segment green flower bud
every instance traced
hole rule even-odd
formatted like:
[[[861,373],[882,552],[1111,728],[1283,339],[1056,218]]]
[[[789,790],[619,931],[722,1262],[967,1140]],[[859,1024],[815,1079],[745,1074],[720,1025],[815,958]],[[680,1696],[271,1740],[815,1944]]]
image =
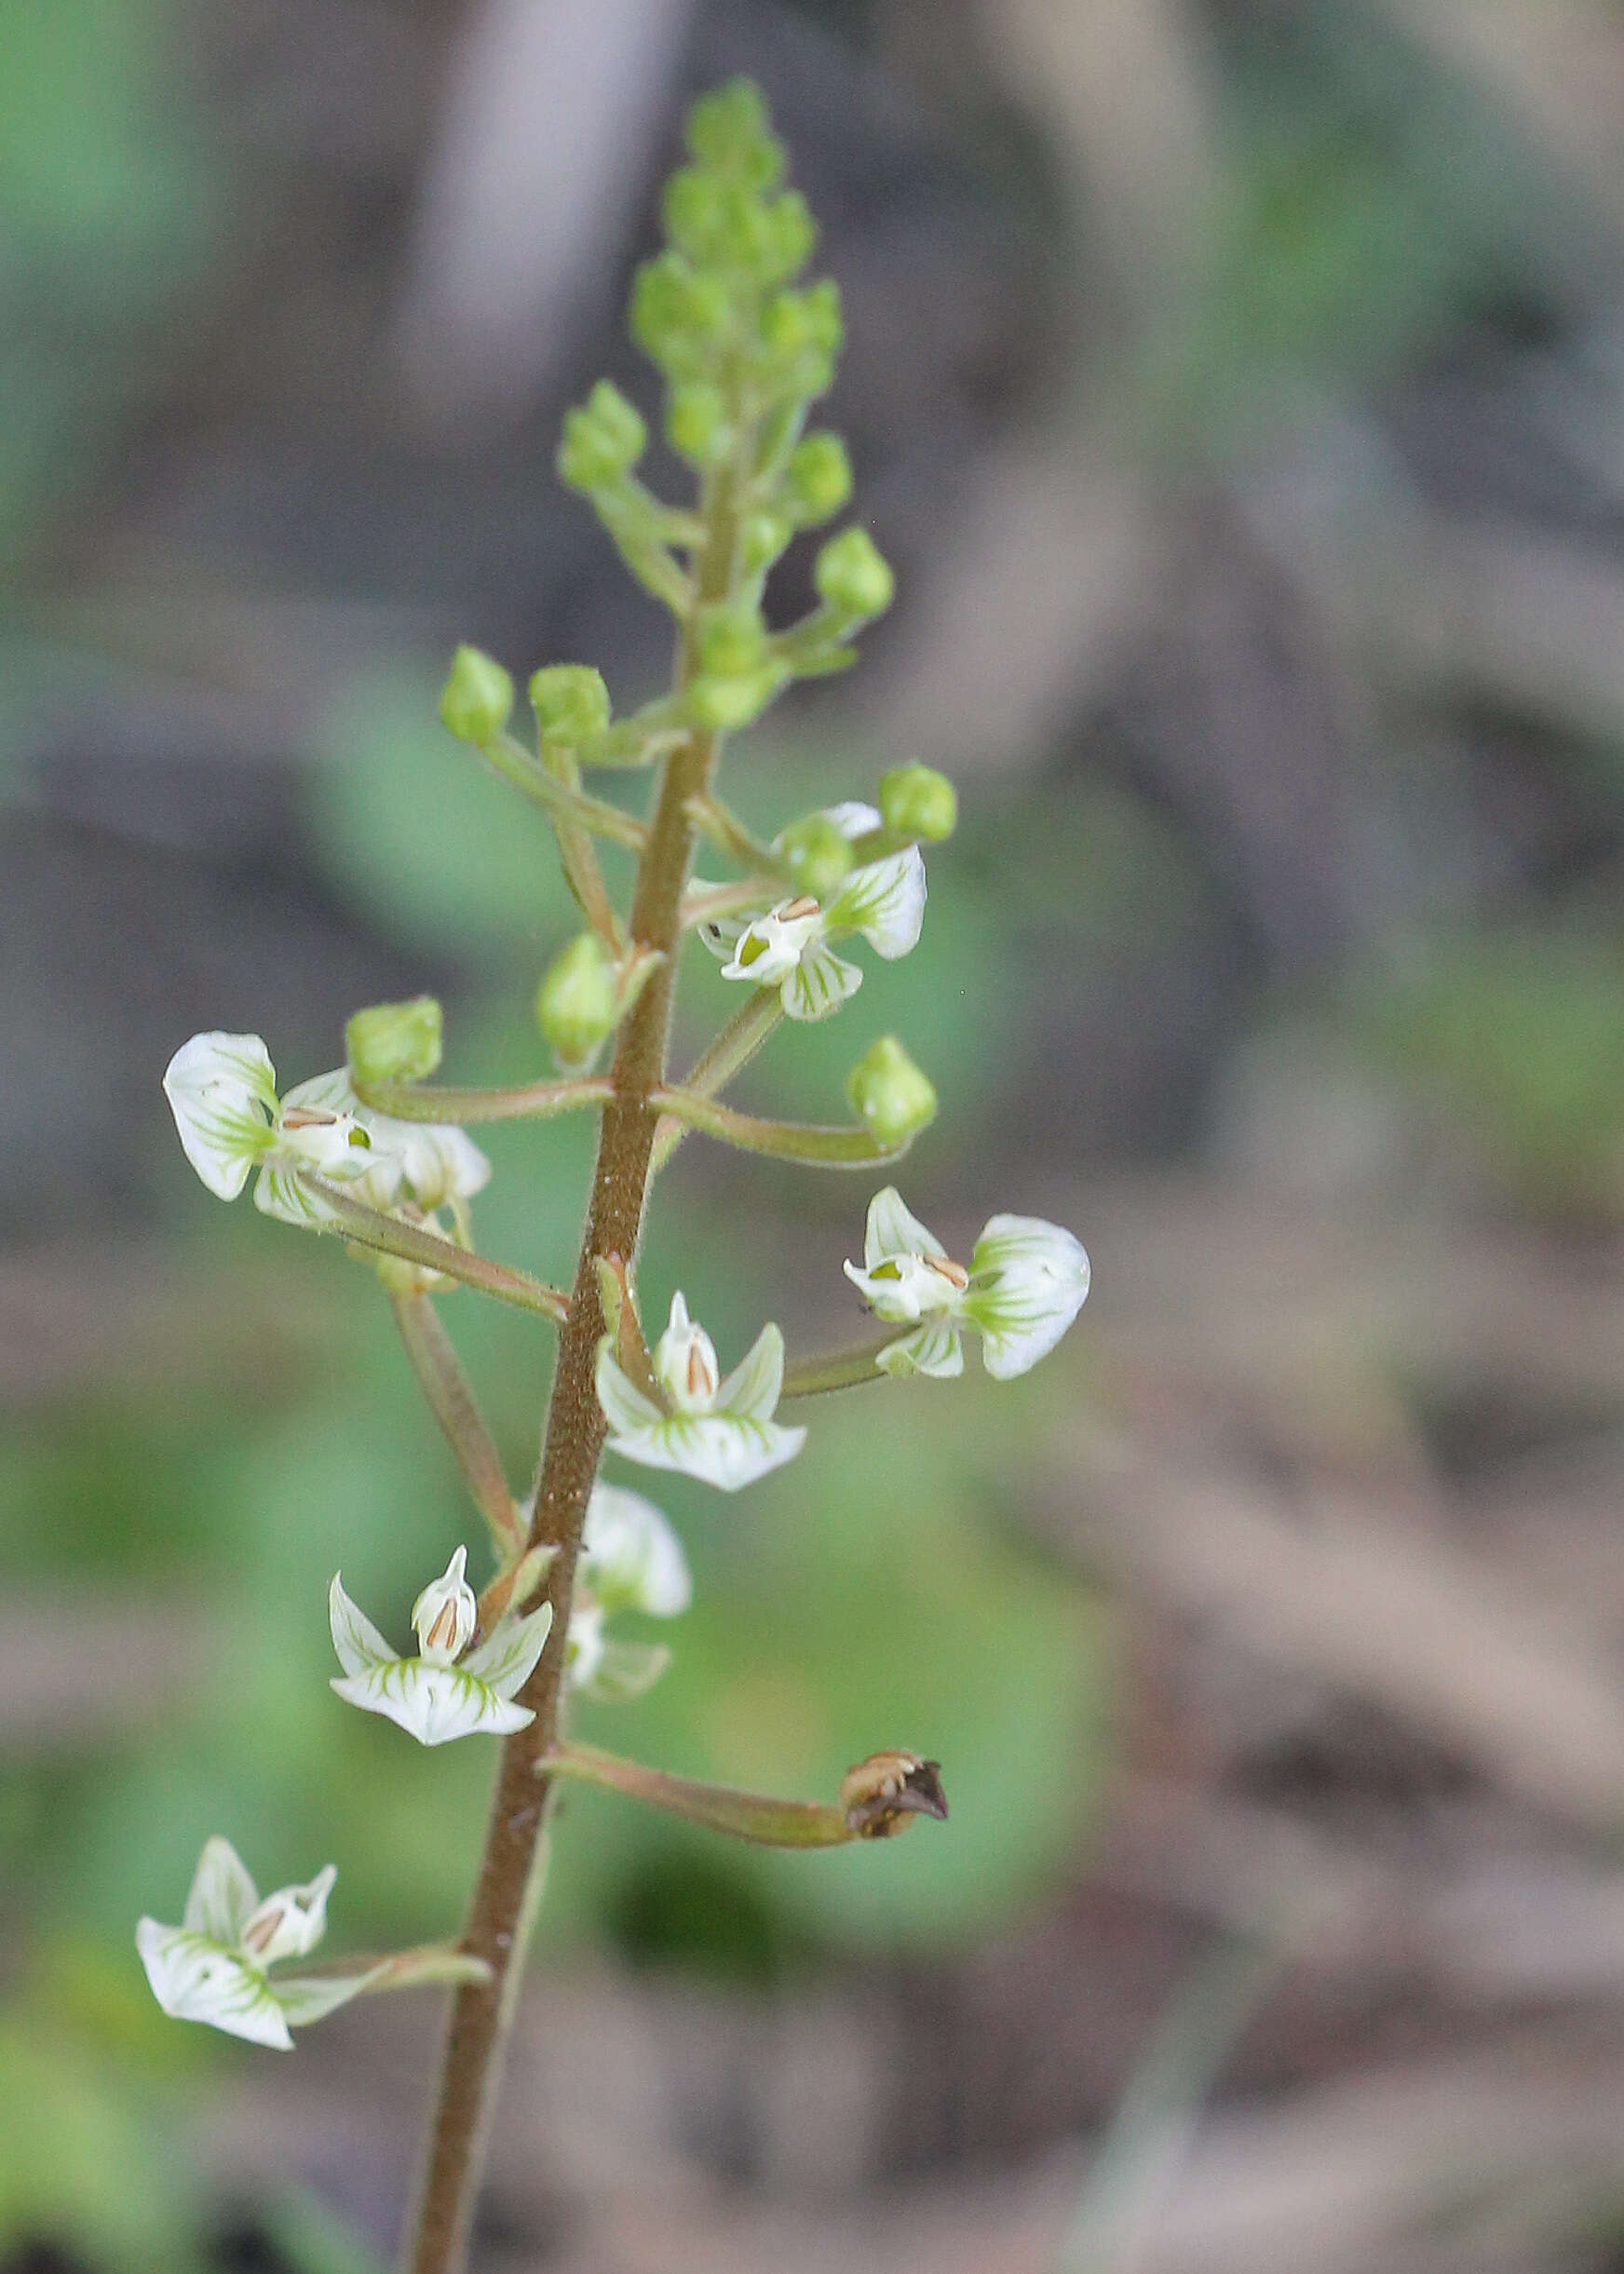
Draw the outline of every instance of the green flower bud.
[[[699,611],[697,625],[697,655],[701,674],[718,678],[738,678],[756,671],[762,663],[767,636],[757,607],[743,601],[713,604]]]
[[[764,711],[783,682],[784,672],[775,666],[747,675],[736,677],[697,676],[691,685],[688,697],[688,711],[695,723],[703,728],[724,732],[736,731],[751,724]]]
[[[588,1065],[616,1022],[619,1008],[619,993],[614,963],[596,933],[582,932],[560,953],[540,981],[535,999],[536,1021],[562,1070],[573,1071]]]
[[[789,191],[759,209],[755,254],[749,265],[762,284],[777,284],[799,273],[810,258],[817,243],[818,228],[804,197],[798,192]]]
[[[825,904],[834,897],[854,864],[850,842],[832,821],[820,813],[803,818],[782,832],[778,842],[778,848],[805,891]]]
[[[804,290],[778,291],[765,305],[761,315],[761,335],[765,345],[775,357],[790,359],[814,354],[832,360],[843,343],[844,330],[838,289],[832,279],[825,278]]]
[[[691,167],[676,170],[666,183],[661,200],[662,222],[672,247],[701,269],[738,262],[734,242],[750,202],[749,192],[710,171]]]
[[[716,275],[697,273],[680,254],[667,252],[641,265],[635,275],[630,304],[630,328],[635,341],[658,366],[672,374],[701,371],[711,365],[728,339],[733,320],[733,303],[725,282]]]
[[[872,617],[886,610],[894,597],[895,575],[864,530],[852,526],[824,545],[817,556],[814,572],[815,586],[821,599],[843,615],[855,618]]]
[[[566,415],[556,463],[560,478],[567,486],[588,492],[615,481],[637,463],[646,445],[646,426],[639,413],[611,382],[601,379],[593,388],[586,405],[572,409]]]
[[[747,576],[757,575],[772,565],[784,553],[793,535],[793,524],[779,514],[764,510],[746,516],[739,532],[739,556],[742,572]]]
[[[538,670],[531,678],[528,691],[542,741],[576,749],[609,727],[612,705],[606,685],[599,670],[583,665],[558,665]]]
[[[953,834],[957,820],[957,796],[953,781],[938,771],[916,762],[885,773],[878,785],[879,806],[885,826],[898,834],[930,843],[941,842]]]
[[[674,386],[668,399],[664,430],[672,449],[696,467],[711,467],[726,459],[734,448],[735,431],[727,414],[726,399],[719,386],[707,380],[686,380]]]
[[[505,727],[512,710],[515,690],[510,674],[492,657],[465,643],[456,649],[452,669],[440,697],[440,714],[443,723],[456,738],[481,746],[496,738]]]
[[[878,1038],[846,1077],[847,1099],[879,1142],[889,1148],[901,1145],[934,1119],[938,1103],[935,1089],[894,1035]]]
[[[784,503],[798,523],[814,526],[829,520],[842,510],[849,499],[853,486],[851,467],[844,440],[835,433],[824,429],[805,436],[790,454],[783,480]]]
[[[785,153],[772,132],[767,106],[760,89],[748,78],[740,77],[696,101],[686,118],[684,138],[688,151],[697,164],[714,171],[737,176],[756,190],[770,189],[782,175]]]
[[[432,1074],[440,1063],[442,1049],[442,1014],[440,1003],[431,996],[425,995],[404,1002],[370,1007],[355,1012],[345,1025],[346,1060],[354,1081],[362,1086],[420,1080]]]

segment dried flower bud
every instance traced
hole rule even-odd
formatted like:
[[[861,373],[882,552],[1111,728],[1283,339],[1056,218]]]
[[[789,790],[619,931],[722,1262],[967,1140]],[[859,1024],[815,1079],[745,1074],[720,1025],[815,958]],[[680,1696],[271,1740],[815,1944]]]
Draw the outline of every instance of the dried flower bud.
[[[940,1778],[940,1764],[903,1751],[886,1751],[873,1755],[847,1771],[841,1783],[839,1798],[848,1830],[858,1838],[891,1837],[904,1830],[913,1815],[926,1815],[945,1821],[949,1808]]]

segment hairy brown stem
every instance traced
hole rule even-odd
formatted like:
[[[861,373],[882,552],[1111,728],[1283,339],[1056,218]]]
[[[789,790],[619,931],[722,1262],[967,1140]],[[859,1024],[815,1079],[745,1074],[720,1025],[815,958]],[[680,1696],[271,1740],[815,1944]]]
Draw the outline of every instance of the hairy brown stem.
[[[410,2274],[458,2274],[464,2267],[489,2121],[521,1979],[551,1784],[534,1766],[558,1740],[565,1641],[582,1529],[607,1429],[594,1387],[595,1348],[605,1329],[596,1268],[602,1258],[635,1259],[657,1117],[647,1101],[664,1080],[681,914],[697,833],[689,803],[708,790],[718,749],[715,736],[694,733],[669,753],[634,898],[630,927],[634,943],[665,953],[621,1029],[575,1285],[560,1338],[529,1544],[557,1548],[546,1588],[555,1612],[551,1639],[518,1701],[535,1710],[535,1724],[504,1741],[485,1846],[460,1948],[490,1965],[490,1983],[461,1986],[453,1998],[414,2225],[401,2263]],[[710,539],[697,576],[700,600],[724,599],[733,587],[737,537],[730,483],[720,477],[705,508]],[[692,670],[691,637],[685,634],[679,660],[679,687]]]

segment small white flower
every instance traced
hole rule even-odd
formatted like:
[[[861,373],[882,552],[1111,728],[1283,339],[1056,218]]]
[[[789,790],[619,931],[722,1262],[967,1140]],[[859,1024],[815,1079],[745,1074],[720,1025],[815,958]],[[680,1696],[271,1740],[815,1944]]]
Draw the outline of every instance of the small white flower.
[[[681,1471],[732,1492],[794,1457],[805,1441],[805,1428],[787,1428],[772,1420],[782,1386],[783,1339],[776,1324],[765,1327],[742,1362],[722,1380],[712,1342],[689,1318],[683,1294],[673,1294],[668,1327],[652,1353],[655,1376],[670,1403],[665,1411],[629,1380],[614,1358],[607,1337],[599,1347],[596,1379],[599,1400],[611,1426],[610,1448],[642,1465]]]
[[[570,1687],[602,1702],[620,1702],[643,1694],[668,1667],[671,1654],[662,1645],[615,1641],[606,1632],[606,1619],[616,1611],[634,1610],[658,1618],[674,1618],[689,1608],[693,1581],[680,1539],[661,1510],[637,1492],[599,1482],[594,1485],[589,1505],[567,1640],[565,1678]]]
[[[783,1011],[793,1020],[808,1022],[830,1016],[862,984],[862,969],[833,953],[828,941],[846,934],[858,933],[883,957],[891,961],[910,953],[919,940],[927,894],[924,862],[916,846],[853,870],[827,908],[805,894],[784,900],[760,914],[743,919],[719,918],[699,926],[701,939],[723,961],[723,977],[779,988]],[[853,801],[827,810],[826,816],[850,841],[881,825],[881,815],[871,806]]]
[[[545,1603],[530,1614],[507,1613],[477,1647],[467,1650],[477,1618],[477,1602],[464,1577],[467,1550],[459,1547],[442,1576],[423,1590],[413,1606],[413,1621],[420,1645],[416,1658],[399,1657],[346,1594],[336,1574],[330,1589],[330,1619],[333,1645],[345,1673],[331,1683],[337,1694],[364,1710],[384,1714],[425,1745],[439,1745],[481,1730],[505,1735],[528,1726],[535,1713],[512,1701],[542,1654],[552,1623],[552,1605]]]
[[[354,1997],[372,1977],[371,1966],[348,1976],[268,1979],[267,1969],[284,1958],[306,1956],[325,1932],[327,1899],[337,1874],[329,1864],[309,1884],[280,1888],[263,1901],[231,1843],[219,1835],[208,1840],[196,1868],[180,1928],[142,1916],[137,1927],[136,1943],[156,1998],[171,2017],[205,2023],[240,2037],[282,2050],[291,2050],[290,2024],[308,2024]]]
[[[886,1347],[876,1362],[885,1372],[949,1377],[963,1372],[962,1328],[969,1325],[981,1333],[985,1370],[997,1378],[1010,1378],[1030,1369],[1060,1341],[1087,1296],[1090,1278],[1088,1254],[1071,1233],[1042,1220],[1000,1213],[989,1221],[972,1252],[968,1268],[948,1257],[941,1244],[906,1208],[895,1187],[886,1187],[869,1205],[862,1268],[847,1261],[843,1267],[881,1320],[915,1329]]]
[[[256,1168],[255,1203],[263,1211],[304,1228],[325,1228],[332,1214],[305,1181],[306,1173],[344,1184],[362,1204],[441,1231],[436,1211],[449,1208],[457,1236],[467,1239],[467,1202],[490,1178],[490,1163],[462,1130],[449,1125],[406,1123],[374,1112],[357,1102],[344,1068],[311,1078],[278,1098],[274,1069],[262,1037],[214,1033],[195,1035],[171,1059],[163,1082],[186,1155],[210,1192],[234,1199]]]

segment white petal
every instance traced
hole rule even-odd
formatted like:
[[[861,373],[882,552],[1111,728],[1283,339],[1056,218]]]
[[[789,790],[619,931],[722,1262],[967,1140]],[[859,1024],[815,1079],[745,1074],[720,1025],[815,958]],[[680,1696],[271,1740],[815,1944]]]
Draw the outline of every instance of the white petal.
[[[619,1437],[657,1424],[663,1417],[659,1408],[632,1384],[611,1354],[607,1336],[600,1344],[595,1371],[595,1383],[600,1404],[614,1432]]]
[[[860,801],[846,801],[822,811],[821,818],[831,822],[849,842],[882,826],[882,816],[876,808]]]
[[[145,1916],[138,1924],[135,1942],[154,1994],[163,2010],[174,2018],[205,2023],[229,2034],[279,2050],[292,2049],[286,2017],[264,1977],[214,1940],[183,1928],[168,1928]]]
[[[664,1513],[650,1500],[635,1491],[600,1481],[593,1486],[586,1520],[580,1572],[582,1582],[606,1610],[635,1609],[655,1617],[674,1617],[688,1609],[692,1597],[692,1578],[681,1540]]]
[[[854,931],[859,932],[884,959],[894,960],[911,952],[920,938],[927,895],[924,861],[916,847],[911,848],[858,870],[846,880],[828,912],[826,922],[829,932]]]
[[[737,943],[750,918],[720,916],[702,921],[697,927],[700,939],[712,954],[724,963],[732,959]]]
[[[813,943],[803,954],[798,964],[783,981],[780,996],[782,1009],[790,1019],[802,1022],[813,1022],[832,1015],[862,985],[862,969],[838,955],[824,943]]]
[[[319,1942],[325,1931],[327,1901],[336,1878],[336,1867],[329,1863],[310,1883],[280,1888],[260,1903],[245,1925],[237,1942],[250,1961],[263,1970],[285,1957],[305,1956]]]
[[[885,1188],[871,1199],[865,1225],[864,1258],[866,1268],[872,1271],[877,1263],[906,1254],[945,1256],[945,1248],[903,1204],[896,1186]]]
[[[426,1213],[451,1201],[471,1198],[484,1187],[492,1174],[489,1159],[460,1128],[448,1124],[413,1124],[368,1112],[364,1117],[373,1140],[373,1161],[354,1188],[367,1204],[387,1210],[405,1197]]]
[[[295,1170],[273,1157],[262,1167],[254,1187],[254,1204],[262,1212],[303,1229],[323,1231],[332,1229],[337,1220],[330,1207],[313,1191]]]
[[[965,1368],[960,1330],[953,1320],[938,1316],[925,1321],[914,1333],[886,1347],[875,1361],[880,1369],[897,1377],[917,1374],[948,1379],[961,1375]]]
[[[252,1879],[231,1843],[222,1835],[212,1835],[205,1844],[190,1888],[183,1914],[183,1926],[189,1931],[210,1938],[231,1948],[237,1942],[246,1921],[258,1905],[259,1897]]]
[[[330,1625],[334,1649],[347,1675],[362,1675],[375,1668],[394,1662],[398,1654],[347,1595],[337,1574],[330,1586]]]
[[[369,1118],[354,1096],[346,1069],[340,1068],[310,1078],[291,1090],[283,1100],[277,1134],[278,1149],[291,1165],[302,1163],[331,1179],[346,1181],[376,1169],[375,1147]],[[304,1127],[299,1125],[303,1117],[314,1117]]]
[[[683,1411],[701,1412],[709,1410],[718,1391],[720,1371],[712,1340],[701,1326],[691,1320],[681,1292],[673,1295],[670,1322],[656,1345],[651,1358],[655,1377],[675,1404]]]
[[[360,1675],[333,1680],[331,1686],[343,1698],[363,1710],[385,1715],[426,1746],[440,1745],[480,1731],[505,1735],[528,1726],[535,1714],[500,1698],[495,1690],[460,1666],[430,1666],[415,1658],[396,1660]]]
[[[273,1995],[287,2022],[293,2026],[306,2026],[320,2020],[362,1993],[374,1980],[388,1971],[386,1962],[370,1966],[354,1972],[304,1977],[281,1977],[272,1986]]]
[[[767,1422],[777,1408],[781,1391],[784,1362],[784,1347],[781,1332],[775,1323],[765,1326],[744,1359],[723,1382],[714,1400],[713,1412],[731,1416]]]
[[[737,1415],[711,1414],[663,1416],[656,1426],[616,1437],[613,1442],[616,1452],[643,1465],[688,1474],[727,1492],[738,1490],[792,1458],[803,1447],[807,1431]]]
[[[172,1056],[162,1080],[185,1155],[208,1188],[221,1198],[234,1199],[241,1191],[255,1159],[271,1144],[277,1108],[274,1071],[262,1037],[213,1032],[193,1036]]]
[[[428,1663],[448,1665],[459,1658],[474,1630],[478,1616],[476,1598],[465,1578],[467,1547],[457,1548],[443,1573],[421,1591],[412,1607],[411,1621],[418,1639],[420,1656]]]
[[[552,1604],[545,1602],[528,1615],[500,1619],[489,1637],[461,1661],[458,1670],[483,1683],[501,1699],[509,1700],[529,1678],[544,1649],[553,1622]]]
[[[587,1697],[600,1703],[627,1703],[643,1697],[660,1678],[671,1663],[671,1651],[662,1645],[615,1642],[603,1645],[589,1672],[576,1678],[575,1685]]]
[[[601,1661],[606,1646],[605,1614],[599,1603],[576,1599],[572,1609],[566,1643],[564,1681],[571,1689],[581,1689],[589,1683]]]
[[[1086,1252],[1071,1233],[1043,1220],[1000,1214],[990,1220],[971,1256],[971,1286],[963,1305],[964,1315],[981,1331],[983,1363],[995,1378],[1011,1378],[1028,1370],[1055,1347],[1072,1322],[1089,1291],[1089,1266]]]

